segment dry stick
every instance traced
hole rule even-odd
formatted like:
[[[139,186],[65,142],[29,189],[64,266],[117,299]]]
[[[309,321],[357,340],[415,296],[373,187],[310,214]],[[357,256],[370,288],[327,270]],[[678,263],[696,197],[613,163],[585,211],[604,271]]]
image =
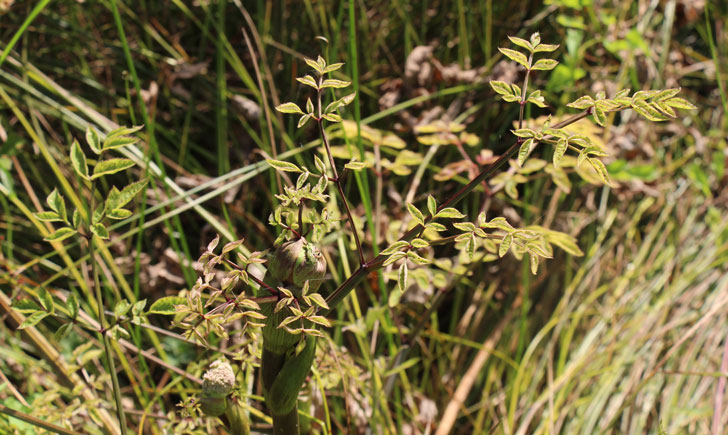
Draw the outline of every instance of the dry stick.
[[[726,377],[721,375],[718,384],[715,397],[714,412],[712,426],[712,433],[715,435],[720,435],[722,426],[721,424],[722,408],[722,404],[725,392],[726,382]],[[728,335],[725,340],[725,343],[721,367],[721,373],[725,373],[728,372]]]
[[[453,205],[457,203],[478,186],[482,182],[492,177],[495,173],[505,162],[516,154],[523,141],[520,137],[506,152],[494,162],[485,168],[472,180],[438,207],[437,211]],[[365,263],[361,266],[335,290],[327,297],[326,301],[329,307],[334,307],[343,300],[364,277],[371,271],[379,269],[388,256],[381,254]],[[551,127],[557,129],[565,127],[578,121],[590,115],[592,109],[587,109]],[[410,241],[418,235],[424,228],[423,224],[418,224],[402,236],[399,240]],[[425,217],[425,223],[427,223],[433,218],[430,214]],[[326,315],[331,309],[325,310],[321,310],[322,315]],[[547,136],[543,139],[549,139],[553,137]]]
[[[449,434],[461,408],[462,408],[481,370],[488,359],[491,352],[499,340],[505,327],[510,321],[513,314],[514,310],[510,310],[507,315],[503,317],[491,334],[485,341],[475,357],[471,365],[466,372],[446,408],[435,435],[444,435]],[[520,296],[514,301],[513,308],[517,308],[521,302]]]

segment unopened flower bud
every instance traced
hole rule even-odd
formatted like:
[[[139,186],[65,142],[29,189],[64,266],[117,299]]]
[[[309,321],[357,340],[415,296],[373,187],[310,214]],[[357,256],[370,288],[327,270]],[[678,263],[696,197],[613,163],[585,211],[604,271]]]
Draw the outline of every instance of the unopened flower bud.
[[[274,251],[268,265],[268,274],[285,286],[291,285],[295,288],[291,291],[302,288],[306,281],[309,281],[309,288],[311,292],[315,292],[320,287],[322,280],[326,272],[326,261],[318,248],[301,237],[301,238],[287,242]]]
[[[233,390],[235,383],[235,376],[231,365],[225,360],[217,360],[211,364],[209,369],[203,376],[202,394],[200,400],[201,409],[207,416],[219,416],[226,412],[227,405],[226,398]]]

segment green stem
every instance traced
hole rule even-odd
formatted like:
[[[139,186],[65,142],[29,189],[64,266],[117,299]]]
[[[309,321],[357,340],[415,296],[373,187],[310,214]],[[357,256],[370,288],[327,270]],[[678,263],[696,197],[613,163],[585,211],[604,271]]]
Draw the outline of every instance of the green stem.
[[[98,269],[96,266],[95,249],[95,237],[91,229],[93,222],[93,215],[96,207],[95,200],[95,193],[96,181],[91,182],[91,192],[90,209],[88,215],[89,222],[87,239],[88,241],[90,262],[94,283],[94,287],[97,303],[99,321],[101,326],[102,339],[105,353],[112,381],[112,385],[119,423],[122,435],[127,435],[126,420],[122,405],[121,394],[118,378],[116,372],[114,359],[112,353],[112,346],[107,332],[107,324],[100,284]]]

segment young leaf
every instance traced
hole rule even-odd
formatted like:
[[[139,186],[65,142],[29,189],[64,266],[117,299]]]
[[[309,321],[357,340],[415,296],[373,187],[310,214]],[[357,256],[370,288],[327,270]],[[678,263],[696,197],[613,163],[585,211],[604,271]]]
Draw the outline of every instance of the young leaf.
[[[508,251],[513,241],[513,237],[512,233],[510,233],[505,235],[505,236],[502,240],[499,247],[498,254],[501,259]]]
[[[588,96],[583,96],[572,102],[567,104],[568,107],[570,107],[578,109],[586,109],[590,107],[594,106],[595,102],[592,97]]]
[[[674,107],[678,109],[693,110],[697,109],[697,107],[688,101],[682,98],[678,97],[674,97],[664,101],[668,106]]]
[[[407,262],[405,261],[400,264],[398,275],[398,288],[403,294],[407,287],[408,271]]]
[[[594,119],[597,124],[603,127],[606,126],[606,116],[604,110],[600,108],[595,106],[592,112],[593,116]]]
[[[519,150],[518,155],[518,162],[520,166],[523,166],[529,154],[531,149],[531,145],[532,145],[534,141],[532,138],[525,141],[524,141]]]
[[[539,261],[539,257],[535,255],[531,254],[529,254],[530,260],[530,267],[532,274],[536,274],[538,270]]]
[[[116,318],[121,318],[119,317],[125,316],[131,307],[131,304],[125,299],[120,299],[122,300],[118,301],[114,307],[113,311]]]
[[[153,314],[172,315],[176,314],[175,305],[183,305],[187,303],[187,299],[183,297],[173,296],[168,296],[157,300],[152,304],[147,313],[149,314]]]
[[[416,221],[420,224],[424,225],[424,217],[422,213],[412,204],[411,203],[407,203],[406,205],[409,213],[415,221]]]
[[[51,314],[55,312],[55,307],[53,301],[52,296],[45,287],[41,287],[39,291],[38,298],[42,306],[45,311]]]
[[[409,243],[406,241],[397,241],[384,250],[380,252],[380,256],[381,255],[387,256],[399,251],[405,247],[409,246]]]
[[[342,88],[347,87],[352,83],[350,82],[335,79],[327,79],[322,82],[321,88]]]
[[[72,323],[67,323],[62,325],[58,328],[54,334],[54,340],[59,341],[66,337],[70,331],[72,329],[73,325]]]
[[[106,141],[107,140],[117,137],[130,135],[139,131],[143,128],[144,125],[136,126],[130,127],[122,126],[109,132],[106,137]]]
[[[608,172],[603,162],[596,158],[587,158],[588,162],[590,163],[597,173],[602,181],[603,181],[605,185],[611,185]]]
[[[428,195],[427,202],[427,204],[428,210],[433,219],[436,214],[437,210],[437,206],[435,198],[431,195]]]
[[[78,232],[68,227],[64,227],[59,229],[53,233],[49,235],[44,238],[45,241],[61,241],[74,235]]]
[[[312,59],[306,58],[304,58],[305,63],[315,70],[320,75],[324,74],[323,73],[323,67],[316,61]]]
[[[93,126],[89,126],[86,131],[86,139],[87,143],[93,152],[98,155],[101,153],[101,142],[97,131]]]
[[[439,211],[435,216],[435,218],[454,219],[459,219],[465,217],[465,215],[460,212],[456,209],[451,207],[447,207]]]
[[[315,80],[314,78],[307,74],[303,77],[300,77],[296,78],[297,81],[308,86],[313,87],[313,88],[318,90],[318,85]]]
[[[95,223],[91,228],[92,233],[98,237],[105,240],[109,238],[109,234],[107,228],[101,223]]]
[[[288,172],[303,172],[298,166],[294,164],[289,162],[271,159],[266,159],[266,162],[272,167],[277,170]]]
[[[275,109],[283,113],[300,114],[303,115],[304,113],[300,108],[299,106],[292,102],[288,102],[275,107]]]
[[[77,318],[79,311],[79,305],[78,300],[75,293],[70,293],[67,299],[65,304],[71,318],[75,320]]]
[[[306,104],[306,112],[307,110],[308,114],[312,114],[314,111],[314,106],[312,101],[311,98],[308,98]]]
[[[298,122],[297,127],[298,128],[300,128],[304,126],[312,117],[312,115],[310,114],[306,114],[302,116],[301,117]]]
[[[563,139],[559,139],[556,145],[553,156],[553,163],[554,167],[558,168],[563,157],[566,151],[568,143],[567,140],[562,138]]]
[[[522,53],[515,50],[504,48],[498,47],[499,51],[505,55],[505,56],[527,68],[529,68],[528,58]]]
[[[34,213],[33,215],[39,220],[46,222],[63,222],[63,220],[58,213],[50,211],[46,211],[44,212]]]
[[[148,182],[148,180],[141,180],[130,184],[123,188],[115,202],[113,203],[113,207],[107,207],[111,210],[120,208],[124,206],[130,202],[139,192],[141,192]]]
[[[337,123],[342,121],[342,117],[337,114],[333,113],[326,113],[322,115],[323,118],[331,122]]]
[[[324,68],[323,73],[329,73],[337,70],[341,68],[344,64],[345,63],[336,63],[328,65]]]
[[[543,52],[552,52],[559,48],[560,44],[539,44],[539,45],[535,47],[533,51],[534,53]]]
[[[360,162],[353,160],[348,163],[344,164],[346,169],[355,170],[360,170],[364,169],[368,167],[368,163]]]
[[[116,220],[121,220],[126,219],[132,216],[132,212],[129,210],[121,208],[117,209],[115,209],[108,211],[107,210],[106,217]]]
[[[46,317],[50,315],[50,314],[44,311],[38,311],[25,318],[25,319],[22,323],[17,329],[23,329],[34,326]]]
[[[512,89],[507,83],[500,81],[491,80],[489,83],[493,90],[497,93],[501,95],[511,95],[513,94]]]
[[[533,47],[530,42],[521,38],[516,37],[512,36],[508,36],[509,40],[514,44],[521,47],[526,49],[530,51],[529,52],[533,51]]]
[[[559,62],[555,60],[551,59],[540,59],[533,65],[531,69],[534,70],[551,70],[557,66]]]
[[[46,201],[47,205],[63,219],[67,218],[66,217],[66,213],[65,202],[62,196],[58,192],[55,187],[52,192],[47,196]]]
[[[107,136],[106,140],[104,141],[103,148],[104,151],[108,150],[121,148],[127,146],[137,143],[139,139],[135,137],[126,136],[122,136],[110,137]]]
[[[88,167],[86,157],[81,148],[78,142],[75,139],[72,145],[70,154],[72,166],[75,172],[81,177],[89,181]]]
[[[135,165],[131,159],[117,158],[112,159],[104,160],[100,162],[94,167],[94,171],[91,180],[96,179],[103,176],[113,174],[127,169]]]
[[[468,255],[469,260],[472,261],[474,254],[476,245],[476,241],[474,235],[470,232],[466,245],[466,251]]]

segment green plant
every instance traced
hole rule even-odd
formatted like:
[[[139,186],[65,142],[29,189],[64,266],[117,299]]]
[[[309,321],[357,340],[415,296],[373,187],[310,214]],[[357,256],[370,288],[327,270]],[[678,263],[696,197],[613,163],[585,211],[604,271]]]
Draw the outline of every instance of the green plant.
[[[77,235],[85,240],[90,262],[92,281],[88,287],[93,289],[99,325],[98,329],[79,319],[79,305],[76,294],[71,292],[65,303],[64,322],[55,333],[56,339],[63,339],[77,324],[97,332],[103,341],[108,369],[112,382],[117,413],[122,434],[127,433],[120,388],[113,355],[113,343],[121,335],[128,334],[120,325],[130,310],[133,316],[124,320],[138,320],[146,304],[146,299],[132,304],[123,298],[114,304],[113,316],[114,322],[110,326],[105,310],[108,301],[103,300],[96,257],[97,245],[110,238],[107,223],[111,220],[122,220],[131,216],[132,212],[124,207],[145,187],[147,180],[134,182],[120,190],[114,186],[108,193],[106,200],[97,204],[97,196],[102,195],[96,186],[100,179],[131,168],[135,164],[132,160],[124,158],[105,158],[110,151],[135,144],[139,140],[132,135],[143,127],[121,128],[110,132],[103,140],[92,127],[86,131],[86,141],[89,148],[97,157],[92,164],[93,172],[89,168],[89,161],[79,143],[75,140],[70,147],[71,164],[80,184],[88,186],[88,201],[77,205],[70,218],[64,197],[55,189],[48,195],[46,202],[50,210],[33,214],[42,222],[59,222],[61,226],[43,239],[49,242],[56,243]],[[15,306],[29,315],[18,329],[34,326],[48,316],[56,314],[53,298],[45,288],[41,287],[38,296],[39,305],[26,300]]]
[[[346,198],[344,182],[347,172],[365,171],[370,165],[351,157],[354,153],[333,149],[324,122],[339,123],[343,121],[338,111],[354,101],[356,93],[324,102],[327,89],[347,88],[349,82],[326,77],[341,67],[341,63],[329,64],[322,58],[305,60],[315,74],[296,78],[300,83],[313,89],[315,93],[302,108],[290,101],[275,108],[282,113],[299,115],[298,129],[312,121],[317,125],[325,159],[314,156],[316,171],[285,161],[268,159],[268,164],[282,174],[298,174],[297,180],[275,196],[280,202],[268,223],[281,229],[276,243],[280,245],[271,255],[266,276],[260,280],[249,275],[248,265],[261,262],[260,254],[249,257],[237,254],[242,265],[221,257],[242,243],[227,244],[220,256],[211,253],[217,243],[213,242],[201,259],[207,272],[210,265],[225,264],[232,269],[220,289],[213,289],[208,305],[220,294],[230,291],[239,280],[258,288],[257,293],[245,300],[252,309],[257,302],[264,317],[261,371],[266,403],[273,417],[275,433],[298,433],[298,412],[295,404],[302,384],[311,369],[317,339],[323,335],[315,326],[330,326],[325,316],[342,301],[368,273],[398,263],[395,289],[389,292],[388,305],[395,308],[408,287],[409,265],[428,265],[434,261],[422,254],[444,244],[452,244],[465,255],[464,265],[503,256],[510,252],[519,259],[528,254],[531,272],[536,274],[541,260],[552,258],[554,245],[576,256],[583,255],[572,236],[535,225],[516,229],[503,217],[488,218],[481,212],[475,222],[461,221],[467,215],[452,207],[487,180],[492,180],[514,198],[518,197],[517,185],[527,181],[526,175],[542,170],[551,175],[557,185],[569,187],[564,168],[575,168],[585,179],[610,184],[608,172],[600,157],[606,156],[605,151],[587,135],[570,132],[565,128],[586,117],[591,117],[599,126],[605,126],[607,114],[631,108],[648,120],[661,121],[677,116],[674,109],[694,109],[693,105],[677,96],[679,89],[637,92],[630,96],[630,90],[621,90],[609,100],[602,92],[595,97],[584,96],[567,105],[581,112],[552,125],[550,116],[532,128],[524,124],[525,106],[530,103],[541,108],[547,107],[541,90],[528,90],[532,72],[552,70],[559,63],[551,58],[536,59],[540,54],[554,52],[559,45],[542,44],[537,32],[528,40],[512,37],[511,41],[525,52],[501,47],[500,52],[526,69],[523,86],[491,80],[490,86],[503,100],[520,105],[517,126],[512,132],[517,139],[497,160],[471,174],[469,182],[439,204],[432,195],[427,196],[423,211],[410,201],[406,207],[414,226],[378,254],[367,260],[350,201]],[[324,300],[317,292],[327,267],[316,245],[332,229],[337,215],[337,202],[342,206],[359,263],[358,268]],[[426,145],[473,144],[479,142],[463,131],[463,125],[434,125],[418,127],[418,141]],[[204,322],[185,321],[185,326],[199,337],[230,320],[223,320],[214,327],[200,328],[211,317],[196,313]],[[554,146],[551,163],[529,157],[540,143]],[[213,311],[230,312],[231,301],[241,301],[233,295]],[[496,176],[498,168],[514,157],[510,171]],[[350,158],[341,171],[337,170],[335,155]],[[373,143],[381,142],[381,133],[364,131]],[[345,123],[336,137],[348,137]],[[337,200],[328,201],[327,188]],[[320,212],[315,209],[314,204],[326,204]],[[311,233],[313,242],[303,236]],[[455,234],[440,236],[454,230]]]

